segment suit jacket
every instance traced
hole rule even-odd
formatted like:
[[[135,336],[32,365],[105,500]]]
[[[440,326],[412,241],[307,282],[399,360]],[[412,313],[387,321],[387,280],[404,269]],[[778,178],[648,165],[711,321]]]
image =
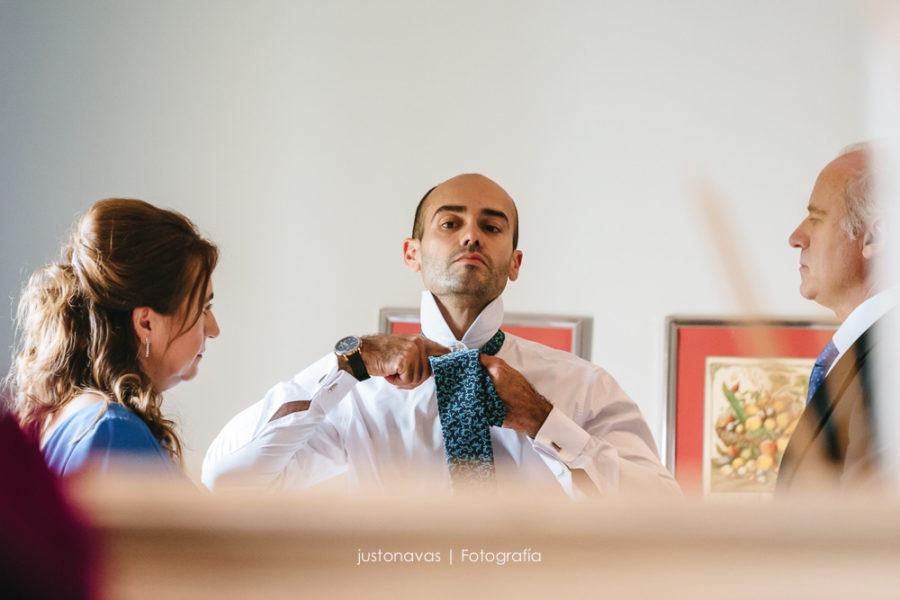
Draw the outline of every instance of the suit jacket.
[[[879,322],[875,323],[843,354],[819,387],[804,410],[784,454],[776,484],[776,491],[779,495],[800,490],[842,489],[851,490],[877,486],[878,464],[876,454],[875,431],[872,416],[874,369],[873,351],[877,344]]]

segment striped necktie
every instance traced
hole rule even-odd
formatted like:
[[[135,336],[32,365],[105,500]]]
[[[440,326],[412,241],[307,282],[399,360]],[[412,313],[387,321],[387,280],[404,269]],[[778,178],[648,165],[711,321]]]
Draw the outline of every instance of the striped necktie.
[[[833,342],[830,340],[816,360],[815,364],[810,376],[808,391],[806,402],[808,405],[816,391],[824,379],[828,371],[838,354],[838,351]]]
[[[479,484],[492,483],[494,475],[493,452],[490,434],[490,426],[501,426],[506,414],[506,408],[495,389],[490,375],[480,362],[480,353],[495,355],[506,337],[500,330],[480,349],[465,350],[429,358],[434,374],[439,415],[443,434],[443,443],[452,481]]]

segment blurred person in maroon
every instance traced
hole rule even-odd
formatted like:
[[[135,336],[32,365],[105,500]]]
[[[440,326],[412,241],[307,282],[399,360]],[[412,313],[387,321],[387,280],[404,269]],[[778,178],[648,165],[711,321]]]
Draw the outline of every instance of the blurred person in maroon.
[[[66,498],[55,475],[50,472],[36,444],[23,433],[15,419],[7,410],[5,398],[0,398],[0,542],[0,594],[3,598],[52,599],[87,599],[95,596],[94,566],[95,558],[90,533]]]

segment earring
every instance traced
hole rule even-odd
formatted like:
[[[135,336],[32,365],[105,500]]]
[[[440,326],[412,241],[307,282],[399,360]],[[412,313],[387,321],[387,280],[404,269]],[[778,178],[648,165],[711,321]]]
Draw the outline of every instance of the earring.
[[[150,342],[149,337],[145,337],[144,340],[145,351],[144,354],[145,358],[149,358],[150,354]]]

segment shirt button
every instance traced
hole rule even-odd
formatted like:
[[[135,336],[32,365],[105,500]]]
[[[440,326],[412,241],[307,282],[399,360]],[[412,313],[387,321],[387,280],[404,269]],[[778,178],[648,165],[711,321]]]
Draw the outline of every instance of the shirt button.
[[[454,341],[450,346],[450,350],[454,352],[458,351],[467,350],[467,347],[462,342],[458,341]]]

